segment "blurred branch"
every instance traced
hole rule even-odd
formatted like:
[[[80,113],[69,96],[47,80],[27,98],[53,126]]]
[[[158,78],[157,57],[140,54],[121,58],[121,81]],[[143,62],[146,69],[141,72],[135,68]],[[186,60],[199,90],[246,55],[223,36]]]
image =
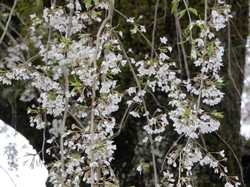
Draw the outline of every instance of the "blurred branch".
[[[1,44],[7,32],[11,19],[14,12],[15,6],[16,8],[17,0],[15,0],[10,12],[7,22],[5,26],[4,32],[3,33],[0,39],[0,44]]]
[[[13,179],[7,171],[0,165],[0,167],[8,176],[14,185],[16,187],[17,187],[17,186]]]

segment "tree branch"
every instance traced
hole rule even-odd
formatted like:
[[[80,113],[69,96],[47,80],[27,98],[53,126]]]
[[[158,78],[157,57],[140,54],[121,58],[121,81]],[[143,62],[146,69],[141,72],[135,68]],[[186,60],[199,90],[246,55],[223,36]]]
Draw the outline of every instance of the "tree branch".
[[[5,26],[4,32],[3,33],[0,39],[0,44],[1,44],[7,32],[11,19],[14,12],[15,6],[16,8],[17,0],[15,0],[10,12],[7,22]]]

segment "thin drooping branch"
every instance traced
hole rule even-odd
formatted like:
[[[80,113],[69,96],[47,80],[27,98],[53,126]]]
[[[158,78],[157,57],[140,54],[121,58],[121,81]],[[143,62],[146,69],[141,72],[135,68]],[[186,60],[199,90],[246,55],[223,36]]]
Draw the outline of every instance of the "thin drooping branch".
[[[155,35],[157,24],[157,19],[159,3],[159,0],[157,0],[155,6],[154,19],[153,26],[151,46],[151,52],[150,56],[152,60],[154,57],[154,49],[155,39]],[[156,163],[155,155],[154,150],[154,143],[152,137],[152,135],[150,135],[150,140],[151,146],[150,144],[151,149],[152,161],[153,161],[154,177],[154,183],[155,187],[159,186],[158,185],[158,177]],[[142,90],[136,75],[134,71],[131,63],[129,63],[129,66],[131,70],[133,73],[134,78],[137,79],[137,86],[139,87],[139,91],[141,91]],[[144,108],[146,113],[148,112],[145,100],[143,96],[142,95],[142,100]],[[149,124],[149,118],[147,114],[146,116],[147,120],[147,124]]]
[[[0,168],[7,174],[11,181],[14,185],[16,187],[17,187],[17,186],[15,182],[8,172],[0,165]]]
[[[0,39],[0,44],[1,44],[7,32],[11,19],[15,9],[17,2],[17,0],[15,0],[10,12],[7,22],[5,26],[4,32],[3,33]]]
[[[182,72],[183,69],[181,57],[181,48],[179,44],[178,46],[178,42],[182,41],[180,40],[178,31],[177,24],[175,24],[176,28],[176,33],[177,47],[178,61],[180,71]]]
[[[202,91],[204,85],[204,81],[203,76],[204,78],[204,72],[202,72],[201,77],[201,81],[200,85],[198,98],[197,101],[197,115],[198,113],[198,112],[200,108],[201,101]],[[208,9],[208,2],[209,1],[205,0],[204,16],[204,28],[207,29],[207,25]],[[203,62],[205,62],[206,55],[207,51],[207,37],[205,34],[204,39],[204,45],[202,57],[203,58]]]
[[[126,123],[128,116],[129,113],[133,107],[134,103],[133,103],[127,107],[120,122],[118,127],[118,131],[110,138],[113,139],[118,136],[119,136],[119,135],[123,129],[125,124],[126,124]]]
[[[227,51],[228,69],[229,76],[239,96],[240,98],[241,96],[241,94],[237,87],[235,82],[232,76],[231,63],[231,28],[230,21],[228,21],[228,26],[227,24],[228,32],[228,51]],[[216,134],[230,150],[232,153],[235,159],[236,160],[240,170],[241,179],[243,187],[245,187],[244,180],[244,176],[242,167],[240,162],[234,151],[230,145],[216,132]]]
[[[178,145],[177,143],[184,137],[184,134],[180,135],[182,136],[179,136],[177,140],[173,143],[172,144],[172,145],[166,154],[162,163],[161,170],[162,173],[164,169],[164,166],[168,157],[169,153],[171,152],[174,147]]]
[[[43,113],[43,117],[45,122],[45,125],[43,131],[43,139],[41,152],[42,156],[42,160],[44,163],[45,159],[45,146],[46,138],[46,134],[48,123],[46,113]]]
[[[229,26],[230,28],[230,22],[228,22],[228,51],[227,56],[228,54],[227,58],[228,62],[228,73],[229,77],[232,82],[235,89],[239,97],[241,98],[241,93],[239,89],[238,89],[232,74],[232,70],[231,55],[231,48],[232,48],[231,44],[232,46],[231,41],[231,37],[230,33],[231,35],[230,31],[231,33]],[[236,59],[234,52],[233,54],[234,58],[236,61],[237,63],[237,57]],[[240,100],[243,101],[243,99]]]
[[[177,42],[181,43],[178,45],[177,43],[178,49],[180,44],[181,47],[182,55],[184,63],[186,74],[189,81],[190,79],[190,73],[188,65],[186,52],[183,42],[182,44],[183,40],[182,33],[179,19],[176,11],[174,12],[175,22],[177,32],[177,36],[179,36],[176,38],[180,40]],[[179,62],[180,64],[182,63],[180,62]],[[181,69],[181,64],[180,67]]]
[[[64,132],[66,124],[68,113],[68,109],[69,101],[67,97],[67,93],[69,92],[69,85],[68,72],[67,67],[64,67],[63,72],[64,78],[64,82],[65,88],[64,86],[65,102],[64,107],[65,107],[63,116],[62,123],[60,131],[60,142],[61,162],[62,170],[64,170],[64,136]],[[68,19],[68,26],[66,36],[66,38],[70,38],[72,25],[73,9],[70,9],[70,11]],[[73,0],[70,0],[70,3],[73,4]]]
[[[9,31],[8,33],[8,29],[5,34],[10,40],[14,45],[18,45],[17,41],[10,33]],[[19,53],[21,59],[19,59],[23,62],[25,62],[25,58],[22,52],[20,50]],[[2,23],[3,22],[0,22],[0,27],[3,31],[7,28],[5,27],[4,26]]]
[[[7,36],[13,44],[17,45],[18,44],[16,40],[8,31],[7,29],[6,34]],[[5,27],[2,23],[1,21],[0,23],[0,27],[4,32],[5,28]]]
[[[229,61],[229,65],[228,70],[229,76],[238,95],[239,98],[240,96],[241,103],[244,104],[245,109],[247,110],[248,114],[250,114],[250,110],[248,106],[247,107],[247,103],[243,100],[242,95],[233,78],[231,66],[231,59],[227,60]],[[244,78],[244,82],[245,80],[249,86],[250,83],[246,77],[246,76],[243,69],[241,68],[239,63],[234,50],[232,46],[232,44],[230,44],[231,48],[230,46],[230,53],[232,53],[234,61],[237,65],[241,73]],[[244,117],[243,120],[244,122]]]
[[[148,38],[142,33],[140,29],[137,29],[137,31],[143,38],[143,40],[144,38],[146,42],[151,48],[155,48],[154,47]],[[130,18],[127,17],[122,13],[116,9],[113,10],[120,15],[125,19],[127,20]]]
[[[81,121],[69,110],[68,111],[69,115],[74,119],[80,128],[84,129],[84,127]]]
[[[127,54],[121,42],[117,36],[117,38],[118,40],[122,50],[123,54],[128,62],[129,67],[135,80],[136,85],[138,88],[140,93],[143,90],[141,86],[138,78],[134,69],[132,65],[132,63]],[[150,144],[152,160],[153,164],[154,176],[154,183],[155,187],[159,186],[158,185],[158,177],[156,163],[155,153],[154,144],[152,137],[152,135],[150,135]],[[141,95],[142,104],[144,108],[146,116],[147,124],[149,124],[149,120],[150,121],[148,113],[149,113],[147,107],[146,102],[143,95],[142,97]]]
[[[92,95],[91,98],[91,110],[90,129],[91,149],[90,158],[90,162],[93,163],[94,159],[94,145],[95,127],[94,129],[95,123],[95,114],[96,96],[96,91],[97,75],[97,65],[98,55],[100,48],[100,38],[103,31],[107,23],[110,22],[110,24],[112,24],[111,21],[112,21],[114,6],[114,0],[110,0],[109,4],[109,8],[108,15],[104,20],[98,30],[96,38],[96,45],[94,58],[93,67],[94,68],[93,75]],[[91,187],[94,187],[95,180],[94,179],[94,168],[92,167],[90,168],[91,172]]]
[[[159,8],[159,0],[156,1],[154,16],[153,28],[152,33],[152,39],[151,43],[152,43],[151,50],[151,54],[150,56],[152,60],[154,57],[154,49],[155,39],[155,35],[157,24],[158,6]]]
[[[230,20],[228,21],[230,21],[229,25],[231,23],[237,34],[237,35],[242,42],[243,42],[247,41],[245,40],[240,32],[237,27],[236,27],[234,22]]]
[[[244,185],[244,178],[243,169],[241,163],[238,158],[233,149],[227,142],[224,138],[222,138],[218,132],[215,132],[216,134],[221,140],[229,149],[233,155],[233,156],[235,159],[237,163],[240,170],[241,179],[243,187],[247,187]]]

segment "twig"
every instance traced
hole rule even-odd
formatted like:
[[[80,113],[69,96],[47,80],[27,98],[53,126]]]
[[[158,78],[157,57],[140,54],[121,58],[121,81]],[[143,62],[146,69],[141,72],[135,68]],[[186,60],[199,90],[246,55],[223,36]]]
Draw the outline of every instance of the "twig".
[[[101,34],[105,26],[108,22],[112,20],[114,7],[114,0],[110,0],[109,5],[109,9],[108,16],[105,18],[100,27],[98,30],[96,38],[96,46],[94,59],[93,66],[94,70],[92,90],[91,107],[91,114],[90,127],[91,149],[90,162],[92,163],[94,159],[94,151],[93,153],[94,145],[94,138],[95,132],[94,128],[95,120],[95,112],[96,94],[96,86],[97,76],[96,78],[97,70],[97,62],[98,54],[100,46],[100,40]],[[94,187],[94,169],[95,168],[91,167],[91,187]]]
[[[165,168],[163,168],[166,161],[167,157],[172,149],[176,146],[179,144],[177,144],[184,135],[183,133],[182,135],[178,137],[178,138],[172,145],[166,154],[161,167],[161,172],[163,172],[163,169]]]
[[[229,67],[228,70],[229,76],[237,93],[240,98],[242,104],[244,104],[247,112],[250,114],[250,110],[248,106],[247,107],[247,103],[243,100],[242,95],[238,88],[237,87],[235,82],[232,76],[231,66],[231,62],[230,64],[229,62],[230,69]],[[248,81],[243,69],[241,68],[239,63],[233,48],[232,48],[232,44],[230,44],[231,46],[230,48],[233,56],[234,60],[236,63],[240,71],[244,78],[244,82],[245,80],[249,86],[250,84],[250,82]],[[228,61],[230,62],[231,60],[231,58],[229,58]],[[243,120],[244,122],[244,119]]]
[[[68,111],[68,112],[70,115],[77,123],[83,130],[84,128],[84,127],[80,120],[69,110]]]
[[[131,71],[134,78],[137,86],[139,90],[140,93],[142,90],[140,83],[133,67],[131,61],[127,55],[125,50],[123,46],[124,45],[121,45],[121,49],[126,59],[127,59],[130,70]],[[153,140],[151,134],[150,136],[151,152],[153,164],[154,175],[154,179],[155,187],[157,187],[158,183],[158,177],[156,165],[156,161],[154,151]],[[144,108],[145,112],[145,114],[149,113],[148,112],[147,106],[145,100],[143,96],[141,96],[142,104]],[[150,120],[148,115],[146,115],[147,125],[149,123],[149,119]],[[120,44],[122,43],[120,41],[119,38],[117,38]]]
[[[230,21],[228,21],[228,57],[227,55],[228,59],[228,70],[229,76],[239,96],[240,98],[241,96],[241,94],[236,85],[234,80],[232,76],[231,67],[231,34]],[[241,175],[242,185],[245,186],[244,184],[243,171],[242,167],[238,158],[230,145],[216,132],[216,134],[230,150],[231,151],[233,155],[236,160],[240,170]]]
[[[7,171],[0,165],[0,168],[7,174],[11,181],[13,183],[15,187],[17,187],[17,186],[13,179]]]
[[[155,39],[155,35],[157,23],[157,16],[158,12],[159,0],[156,1],[154,16],[153,28],[152,33],[152,39],[151,44],[152,42],[151,52],[151,56],[150,56],[152,60],[154,56],[154,49]]]
[[[231,67],[232,69],[231,56],[231,34],[230,21],[228,21],[228,56],[227,54],[228,60],[227,58],[228,62],[228,72],[229,78],[230,78],[237,93],[240,98],[241,98],[241,91],[238,89],[236,84],[233,78],[232,74],[232,70]],[[235,53],[233,53],[234,58],[237,62],[237,59]],[[240,100],[243,101],[243,99]]]
[[[10,12],[7,22],[5,26],[4,32],[3,33],[0,39],[0,44],[1,44],[5,36],[5,35],[7,32],[11,19],[14,12],[15,6],[16,8],[17,0],[15,0]]]
[[[232,153],[235,159],[236,160],[240,170],[241,179],[243,187],[245,187],[244,182],[244,177],[243,179],[244,174],[243,176],[243,170],[240,162],[237,156],[232,148],[226,141],[227,140],[223,140],[225,139],[221,137],[218,132],[215,132],[216,134],[221,140],[229,149]]]
[[[146,42],[151,48],[154,47],[147,37],[139,30],[141,29],[137,29],[137,32],[144,38]],[[122,13],[116,9],[114,9],[114,11],[121,15],[124,19],[128,20],[128,18]]]
[[[126,123],[128,116],[128,114],[131,110],[134,104],[134,102],[129,106],[128,106],[124,113],[122,118],[119,124],[119,128],[118,126],[119,130],[110,138],[113,139],[118,136],[119,136],[119,135],[121,132],[123,128]]]
[[[42,161],[45,161],[45,154],[43,153],[45,153],[44,149],[45,151],[45,147],[46,135],[46,130],[48,125],[46,113],[43,113],[45,124],[45,126],[43,130],[43,139],[41,152],[42,156]]]
[[[199,89],[199,93],[197,101],[197,110],[196,114],[197,116],[200,109],[201,100],[202,92],[204,82],[203,75],[204,77],[204,72],[202,72],[201,77],[201,84]],[[208,11],[207,13],[208,9],[208,2],[209,1],[205,0],[204,18],[204,28],[207,29],[207,21]],[[205,56],[207,52],[207,37],[205,34],[204,39],[204,47],[203,56],[202,56],[204,63],[205,61]]]
[[[183,38],[182,36],[180,23],[177,15],[177,14],[176,10],[174,13],[175,21],[177,32],[177,40],[179,37],[180,46],[181,46],[182,56],[184,61],[185,69],[188,80],[192,79],[190,77],[190,73],[188,65],[186,51],[183,43],[181,42],[183,42]],[[179,46],[177,43],[178,48],[179,50]],[[181,65],[181,62],[180,63]]]
[[[152,44],[151,51],[151,59],[153,59],[154,55],[154,49],[155,39],[155,35],[157,23],[157,16],[158,12],[159,0],[156,1],[154,16],[154,21],[152,35],[152,42],[151,46]],[[153,162],[154,176],[154,183],[155,187],[159,186],[158,185],[158,177],[157,173],[156,162],[155,158],[153,142],[152,135],[150,135],[151,151],[152,158]],[[144,106],[145,112],[147,112],[146,103],[144,99],[144,97],[142,97],[143,104]],[[147,121],[147,123],[149,123],[149,119],[148,115],[146,115]],[[141,89],[139,86],[139,91],[141,91]],[[132,66],[129,62],[130,66],[131,68]],[[140,85],[139,83],[138,85]]]
[[[6,34],[6,35],[14,45],[18,45],[18,43],[14,37],[10,34],[10,31],[9,33],[7,29]],[[25,57],[24,57],[22,52],[20,51],[19,50],[19,54],[22,62],[25,62]],[[5,28],[4,25],[0,22],[0,27],[4,32]],[[4,45],[4,42],[3,43]]]
[[[68,114],[68,103],[69,103],[68,99],[66,95],[69,91],[69,84],[67,68],[65,66],[63,70],[65,89],[65,109],[64,111],[62,123],[60,131],[60,148],[61,156],[60,154],[62,170],[64,170],[64,137],[63,138],[64,131],[66,124],[66,122]],[[72,21],[73,13],[73,9],[70,9],[70,11],[68,21],[69,24],[68,25],[66,36],[66,38],[70,38],[71,33]],[[73,4],[73,0],[69,0],[71,1],[69,2]]]
[[[238,30],[233,21],[230,21],[229,20],[229,24],[232,22],[232,24],[237,34],[241,41],[245,42],[244,38],[243,37]]]
[[[181,41],[182,41],[179,37],[179,29],[176,23],[175,25],[176,29],[176,33],[177,47],[178,60],[179,64],[179,68],[181,71],[182,73],[183,67],[182,69],[181,55],[181,49],[180,45],[177,44]]]
[[[15,38],[7,31],[6,30],[6,34],[9,39],[10,39],[13,44],[17,45],[18,44]],[[4,32],[5,28],[3,24],[2,23],[2,22],[0,22],[0,27]]]

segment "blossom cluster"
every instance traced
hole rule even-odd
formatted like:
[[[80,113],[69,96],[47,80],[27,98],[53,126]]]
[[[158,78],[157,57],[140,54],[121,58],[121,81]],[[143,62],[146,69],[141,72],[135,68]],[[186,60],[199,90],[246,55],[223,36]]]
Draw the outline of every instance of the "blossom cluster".
[[[215,173],[219,173],[220,177],[224,177],[228,182],[224,185],[238,186],[240,183],[235,180],[228,180],[227,172],[227,168],[224,166],[211,154],[204,153],[204,147],[196,143],[196,139],[200,137],[200,135],[213,132],[218,130],[220,125],[219,118],[221,118],[222,114],[216,112],[207,111],[203,109],[203,105],[214,106],[221,102],[224,95],[220,90],[223,81],[219,73],[222,66],[222,57],[224,52],[224,48],[218,38],[215,38],[215,34],[213,32],[213,28],[217,31],[225,27],[228,20],[231,16],[229,14],[230,10],[228,5],[223,5],[219,4],[212,9],[210,20],[198,20],[190,22],[189,28],[192,47],[191,54],[194,66],[201,71],[197,75],[190,79],[181,81],[183,84],[187,92],[191,94],[192,99],[188,99],[186,95],[184,95],[180,89],[174,94],[169,94],[169,96],[173,98],[169,104],[176,108],[176,109],[169,112],[169,116],[173,123],[175,130],[178,134],[184,134],[187,138],[187,143],[183,148],[174,150],[167,155],[167,163],[174,167],[178,167],[183,176],[179,175],[177,186],[192,186],[191,179],[192,173],[192,169],[197,162],[201,166],[207,165],[212,168],[213,168]],[[192,30],[196,25],[201,30],[197,38],[192,38]],[[223,151],[217,153],[224,157]],[[222,159],[223,161],[227,159]]]
[[[78,186],[83,182],[93,185],[114,186],[120,186],[111,167],[116,148],[113,139],[120,131],[115,113],[121,109],[120,103],[124,102],[128,107],[124,114],[141,120],[144,137],[142,141],[143,145],[150,145],[155,178],[157,180],[157,175],[162,176],[161,181],[155,181],[156,186],[186,186],[191,187],[194,167],[198,164],[202,166],[207,165],[227,181],[225,186],[239,186],[237,179],[233,179],[227,176],[227,168],[222,164],[225,160],[224,150],[212,154],[197,141],[203,134],[210,133],[218,130],[220,125],[219,118],[223,115],[219,112],[205,110],[220,103],[224,95],[220,89],[223,82],[219,72],[223,65],[222,60],[224,49],[219,39],[215,37],[214,31],[218,31],[226,26],[227,21],[230,17],[230,6],[218,3],[212,8],[208,20],[198,20],[190,21],[188,28],[191,49],[190,54],[191,62],[198,73],[187,79],[183,79],[179,73],[177,63],[173,61],[171,57],[173,50],[165,36],[159,39],[160,44],[158,48],[151,46],[157,55],[146,55],[141,58],[135,57],[131,48],[127,50],[122,46],[123,34],[112,27],[112,16],[114,1],[86,1],[84,5],[77,0],[71,1],[63,6],[54,6],[44,9],[42,18],[32,15],[33,22],[30,33],[33,44],[37,49],[42,61],[25,60],[22,52],[28,51],[28,44],[19,44],[9,49],[8,53],[0,67],[5,70],[0,72],[0,81],[4,84],[12,84],[12,80],[29,81],[21,97],[22,101],[30,101],[35,99],[35,104],[27,110],[30,115],[30,125],[40,129],[48,128],[51,137],[46,142],[53,145],[45,151],[57,160],[50,165],[50,180],[56,187],[69,186]],[[185,144],[171,147],[166,157],[166,164],[163,171],[159,174],[157,170],[155,147],[163,142],[166,130],[171,124],[175,132],[179,137],[185,139]],[[145,37],[146,27],[140,24],[133,18],[127,18],[123,14],[128,24],[134,25],[131,34],[139,34]],[[128,66],[134,81],[125,86],[125,90],[120,90],[120,75]],[[39,27],[49,30],[48,38],[44,39],[35,33]],[[136,168],[141,174],[148,167],[148,163],[142,163]],[[159,103],[157,97],[159,93],[166,96],[165,103]],[[197,37],[193,39],[192,32],[194,28],[199,30]],[[177,168],[178,176],[173,174],[168,168]],[[98,31],[94,33],[89,31],[91,27],[96,27],[98,24]],[[153,97],[154,107],[146,100]]]

